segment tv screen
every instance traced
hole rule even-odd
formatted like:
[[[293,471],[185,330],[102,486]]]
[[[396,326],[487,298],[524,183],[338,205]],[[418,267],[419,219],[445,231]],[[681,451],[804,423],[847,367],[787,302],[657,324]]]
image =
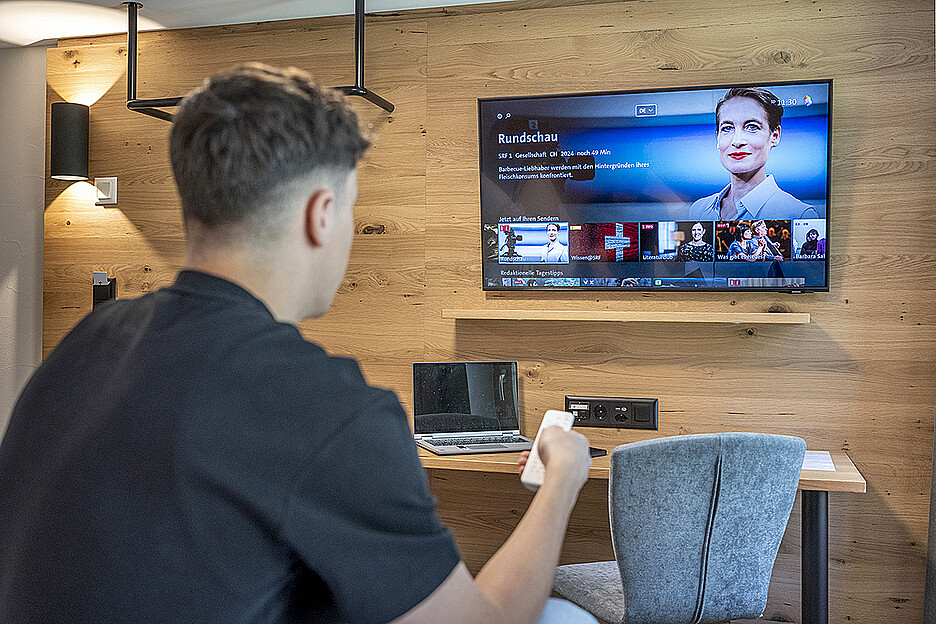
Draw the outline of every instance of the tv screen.
[[[479,99],[483,289],[487,290],[626,289],[637,290],[828,291],[829,180],[832,80],[809,82],[732,85],[659,90]]]

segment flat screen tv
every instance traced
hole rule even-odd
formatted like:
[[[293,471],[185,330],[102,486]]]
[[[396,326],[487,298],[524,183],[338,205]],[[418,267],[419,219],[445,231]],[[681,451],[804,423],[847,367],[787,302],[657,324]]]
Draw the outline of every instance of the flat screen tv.
[[[479,99],[482,277],[484,290],[708,290],[808,292],[829,290],[829,224],[831,81],[710,86],[673,89]]]

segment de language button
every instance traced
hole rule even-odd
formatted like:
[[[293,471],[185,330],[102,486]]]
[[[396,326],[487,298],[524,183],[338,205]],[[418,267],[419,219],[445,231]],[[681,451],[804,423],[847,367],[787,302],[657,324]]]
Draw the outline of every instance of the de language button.
[[[657,104],[639,104],[635,106],[636,110],[635,113],[637,117],[642,117],[657,116]]]

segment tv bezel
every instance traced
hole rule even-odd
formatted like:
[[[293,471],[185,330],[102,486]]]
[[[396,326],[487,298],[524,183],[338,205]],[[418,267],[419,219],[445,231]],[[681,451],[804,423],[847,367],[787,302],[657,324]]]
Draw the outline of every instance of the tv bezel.
[[[479,214],[481,236],[481,280],[482,291],[521,292],[716,292],[736,293],[743,292],[765,292],[795,294],[830,292],[830,244],[832,229],[831,225],[832,138],[832,108],[833,78],[807,80],[783,81],[764,81],[680,87],[665,87],[642,89],[619,90],[522,96],[486,97],[477,99],[478,131]],[[648,94],[662,92],[712,90],[759,86],[767,88],[775,86],[789,86],[825,83],[828,88],[826,187],[826,236],[827,244],[825,260],[825,286],[775,287],[672,287],[668,286],[646,287],[573,286],[569,287],[553,286],[514,287],[508,286],[486,286],[484,276],[485,252],[483,243],[484,235],[482,196],[483,175],[482,162],[483,152],[481,148],[482,130],[481,103],[504,102],[523,100],[622,95]]]

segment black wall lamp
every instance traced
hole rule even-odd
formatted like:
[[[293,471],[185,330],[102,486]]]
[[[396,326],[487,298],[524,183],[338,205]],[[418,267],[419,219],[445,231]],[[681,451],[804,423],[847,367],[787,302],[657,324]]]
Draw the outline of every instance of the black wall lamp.
[[[55,102],[51,108],[51,151],[50,174],[53,179],[72,181],[83,181],[89,179],[89,109],[87,105],[65,102]]]

